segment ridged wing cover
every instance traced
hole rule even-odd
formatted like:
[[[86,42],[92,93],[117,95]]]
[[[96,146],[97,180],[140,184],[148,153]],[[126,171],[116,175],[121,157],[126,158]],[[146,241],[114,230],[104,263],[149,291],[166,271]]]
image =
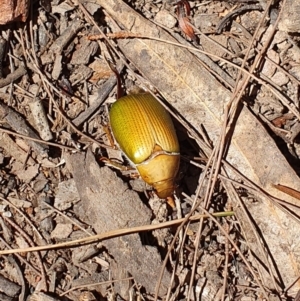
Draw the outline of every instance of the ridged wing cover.
[[[169,114],[161,104],[149,93],[144,94],[128,95],[117,100],[112,106],[110,113],[110,122],[113,134],[117,142],[122,150],[133,163],[138,164],[143,162],[151,156],[155,145],[159,145],[164,151],[172,153],[179,153],[179,145],[173,123]]]

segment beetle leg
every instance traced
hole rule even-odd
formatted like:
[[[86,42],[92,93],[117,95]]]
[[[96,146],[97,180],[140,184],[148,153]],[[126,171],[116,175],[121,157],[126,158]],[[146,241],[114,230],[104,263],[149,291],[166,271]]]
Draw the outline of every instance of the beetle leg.
[[[170,197],[167,197],[166,200],[167,204],[174,210],[176,207],[174,199],[171,195]]]
[[[102,125],[103,127],[103,129],[106,135],[110,145],[111,146],[115,149],[117,149],[117,148],[114,142],[114,138],[113,137],[110,129],[108,125]]]
[[[107,166],[108,166],[112,167],[121,171],[132,171],[136,169],[130,166],[126,166],[121,163],[117,162],[105,157],[101,157],[100,160],[102,162]]]

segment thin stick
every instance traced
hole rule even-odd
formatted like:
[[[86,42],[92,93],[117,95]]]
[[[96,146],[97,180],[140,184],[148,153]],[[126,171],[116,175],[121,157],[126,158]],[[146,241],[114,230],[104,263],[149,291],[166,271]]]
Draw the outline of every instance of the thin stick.
[[[154,230],[168,227],[180,224],[187,219],[182,217],[182,219],[178,219],[157,224],[140,226],[128,228],[113,230],[103,233],[96,235],[62,243],[55,244],[42,246],[38,246],[26,248],[7,250],[0,251],[0,255],[12,254],[16,253],[27,252],[41,251],[53,249],[57,249],[67,247],[74,247],[79,245],[86,244],[92,242],[105,240],[110,238],[122,236],[135,233]],[[233,211],[227,211],[225,212],[214,213],[213,216],[218,217],[231,216],[235,215]],[[207,217],[207,215],[198,214],[189,218],[190,221],[195,221],[201,219],[199,218]]]

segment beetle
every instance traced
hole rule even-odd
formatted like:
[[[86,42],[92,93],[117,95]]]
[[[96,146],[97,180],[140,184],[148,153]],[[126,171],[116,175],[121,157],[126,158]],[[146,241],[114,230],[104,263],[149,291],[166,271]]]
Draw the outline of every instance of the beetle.
[[[142,179],[153,187],[159,198],[164,199],[173,195],[175,187],[175,178],[179,169],[180,159],[180,150],[177,135],[170,115],[164,107],[160,104],[156,98],[149,93],[140,93],[124,96],[118,99],[112,106],[109,113],[111,129],[114,137],[120,148],[132,164],[138,171]]]

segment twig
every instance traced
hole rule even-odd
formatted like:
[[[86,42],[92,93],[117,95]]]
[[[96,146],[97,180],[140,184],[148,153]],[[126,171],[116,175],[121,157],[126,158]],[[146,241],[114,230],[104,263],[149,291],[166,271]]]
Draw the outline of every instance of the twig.
[[[222,278],[223,277],[222,297],[221,301],[224,301],[225,299],[226,290],[227,286],[228,271],[229,253],[229,242],[226,236],[225,241],[225,260],[223,272]],[[227,222],[224,227],[225,231],[227,231],[228,236],[229,234],[229,226]]]
[[[30,54],[28,54],[28,55],[32,61],[32,65],[31,68],[40,75],[41,79],[42,79],[43,85],[52,103],[56,109],[60,114],[64,120],[70,127],[72,129],[78,134],[83,137],[87,139],[87,140],[97,144],[98,145],[105,148],[111,148],[113,147],[104,144],[94,139],[89,136],[78,130],[74,124],[68,119],[62,111],[61,109],[54,99],[52,95],[54,93],[51,93],[49,87],[56,92],[61,96],[64,98],[64,96],[60,93],[58,89],[54,87],[44,74],[42,72],[35,64]]]
[[[20,255],[16,253],[17,254],[14,254],[20,261],[21,262],[25,264],[27,266],[35,273],[40,276],[41,276],[41,273],[34,267],[33,266],[33,265],[26,260]],[[5,245],[7,249],[12,249],[10,245],[0,236],[0,241]]]
[[[262,7],[258,5],[254,4],[252,5],[246,5],[242,7],[236,9],[231,12],[224,17],[217,26],[216,29],[216,33],[219,34],[220,34],[223,29],[228,21],[233,17],[243,12],[251,10],[262,10]]]
[[[61,297],[75,290],[84,289],[95,286],[102,285],[111,284],[116,282],[125,281],[133,280],[135,278],[131,277],[127,277],[129,278],[119,279],[118,279],[106,281],[96,283],[88,284],[81,285],[73,287],[70,289],[60,294]]]
[[[52,142],[47,141],[43,141],[40,139],[35,138],[31,137],[16,133],[6,129],[0,127],[0,131],[11,135],[25,139],[34,141],[45,144],[57,147],[59,148],[68,150],[73,151],[79,151],[78,149],[71,147],[67,146]]]
[[[75,221],[71,219],[71,218],[64,214],[60,211],[46,202],[45,201],[42,203],[52,210],[63,217],[67,220],[69,221],[77,227],[87,234],[87,235],[91,236],[93,235],[89,232],[78,223]]]
[[[67,247],[72,247],[92,242],[105,240],[110,238],[117,237],[139,232],[150,231],[158,229],[165,228],[180,224],[187,220],[187,218],[181,218],[183,219],[178,219],[157,224],[148,225],[122,229],[113,230],[108,232],[79,239],[62,243],[55,244],[42,246],[38,246],[26,248],[7,250],[0,251],[0,255],[11,254],[25,252],[31,252],[48,250],[53,249],[57,249]],[[234,215],[234,212],[230,211],[222,212],[211,214],[216,217],[230,216]],[[199,220],[201,218],[206,217],[206,215],[198,214],[194,216],[189,216],[188,215],[188,220],[193,221]]]
[[[276,97],[300,120],[300,114],[297,109],[291,106],[289,100],[283,95],[269,84],[251,72],[244,68],[247,61],[247,58],[252,48],[249,46],[247,53],[245,54],[245,58],[243,62],[242,66],[239,66],[226,59],[214,54],[201,50],[197,48],[185,45],[171,41],[162,39],[156,37],[136,34],[128,34],[128,37],[132,37],[144,39],[148,39],[165,43],[190,50],[194,54],[198,52],[202,53],[214,58],[218,59],[223,62],[234,68],[238,69],[240,72],[240,74],[244,74],[248,76],[256,81],[263,86],[268,90]],[[294,77],[293,80],[294,82],[298,82]],[[254,41],[255,33],[251,41]],[[238,77],[236,81],[237,83],[240,77]],[[101,34],[101,38],[105,35]],[[290,79],[292,77],[289,73]],[[259,28],[261,27],[256,27]]]
[[[0,80],[3,76],[3,62],[5,51],[6,46],[6,42],[1,36],[0,38]]]
[[[102,85],[98,91],[98,96],[96,101],[83,112],[76,117],[73,121],[74,125],[78,127],[86,120],[102,105],[113,88],[115,86],[117,81],[115,75],[113,75]],[[123,66],[118,69],[120,73],[122,68],[123,69]]]
[[[35,123],[36,128],[40,136],[43,140],[48,141],[53,139],[53,136],[49,126],[49,123],[43,106],[41,101],[38,97],[34,96],[36,97],[33,100],[29,102],[29,106]]]
[[[30,246],[34,247],[34,244],[30,237],[14,222],[10,219],[2,215],[2,216],[5,220],[8,223],[15,229],[26,239]],[[45,269],[42,261],[41,256],[37,251],[36,254],[36,255],[39,266],[41,271],[42,279],[44,283],[44,287],[47,292],[47,282],[45,273]],[[11,249],[10,251],[12,251]]]
[[[13,72],[11,73],[5,78],[0,79],[0,88],[4,87],[12,83],[27,73],[27,71],[25,67],[21,64],[20,67]]]
[[[78,32],[82,29],[84,25],[80,19],[74,19],[73,21],[58,38],[54,41],[49,50],[53,53],[58,54],[60,54],[64,48],[76,34]]]
[[[6,121],[14,130],[20,134],[34,138],[39,140],[39,138],[35,132],[33,130],[27,123],[23,117],[17,112],[3,103],[0,102],[0,114],[1,118],[6,120]],[[41,143],[30,140],[28,143],[37,153],[37,154],[44,155],[47,150],[47,146]]]
[[[260,288],[262,293],[263,293],[265,298],[268,300],[268,296],[260,280],[257,276],[255,272],[245,257],[241,251],[230,236],[228,235],[226,231],[213,215],[211,215],[204,207],[200,207],[199,205],[199,209],[206,213],[205,214],[209,215],[214,222],[218,227],[219,229],[225,236],[234,248],[248,268],[251,273],[257,284]],[[185,197],[189,198],[190,197],[185,194],[184,193]]]

